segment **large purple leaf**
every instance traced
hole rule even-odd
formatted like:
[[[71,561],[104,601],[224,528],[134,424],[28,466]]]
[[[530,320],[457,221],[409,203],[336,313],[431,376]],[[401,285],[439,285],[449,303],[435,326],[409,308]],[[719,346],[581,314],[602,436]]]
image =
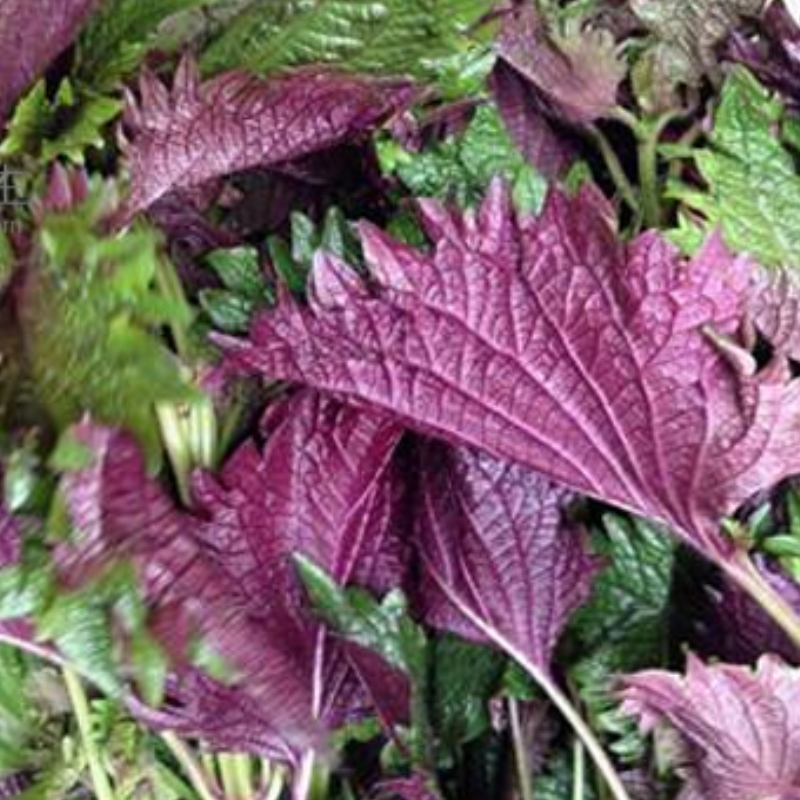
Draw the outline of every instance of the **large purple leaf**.
[[[695,657],[690,657],[686,677],[658,671],[638,673],[624,680],[624,709],[639,718],[644,729],[648,730],[664,721],[677,732],[684,751],[679,756],[679,768],[687,782],[680,800],[789,800],[800,797],[800,671],[788,667],[774,657],[764,656],[756,669],[726,665],[707,666]]]
[[[393,715],[407,688],[395,673],[358,658],[355,671],[342,645],[328,636],[303,605],[303,596],[292,569],[291,555],[303,551],[344,583],[354,581],[378,591],[400,583],[405,559],[393,525],[399,487],[391,457],[402,431],[381,415],[356,411],[306,391],[279,405],[271,414],[269,438],[263,454],[252,444],[243,445],[216,480],[204,475],[197,485],[201,516],[178,511],[159,486],[147,478],[138,450],[126,435],[85,425],[76,432],[94,456],[91,466],[64,476],[64,494],[79,533],[78,543],[59,550],[61,573],[70,582],[80,582],[113,559],[128,557],[137,565],[143,589],[151,609],[153,630],[180,663],[193,630],[200,631],[237,672],[235,689],[218,687],[201,703],[187,689],[187,675],[178,683],[180,706],[171,712],[175,727],[229,746],[234,730],[249,731],[240,746],[257,746],[286,758],[322,746],[321,731],[373,707],[357,675],[375,692],[386,691],[392,700],[378,709],[386,718]],[[227,739],[220,729],[216,707],[228,707]],[[248,703],[258,708],[247,716]]]
[[[44,71],[51,62],[72,43],[94,7],[98,6],[98,0],[4,0],[0,5],[0,127],[4,124],[7,116],[20,96]]]
[[[311,650],[303,629],[285,607],[265,596],[260,606],[254,606],[233,576],[221,568],[198,534],[203,521],[177,510],[158,485],[147,476],[141,454],[134,440],[126,434],[86,424],[75,430],[76,437],[92,454],[92,465],[65,475],[62,489],[77,532],[77,543],[59,547],[58,560],[61,574],[68,583],[79,584],[106,564],[121,558],[131,559],[137,569],[144,594],[153,615],[154,632],[180,663],[193,630],[202,634],[235,670],[241,691],[259,706],[259,714],[265,725],[258,735],[271,742],[267,754],[287,758],[293,753],[319,744],[321,732],[307,711],[311,702],[310,676]],[[194,734],[203,736],[202,725]]]
[[[572,612],[587,599],[598,563],[586,551],[582,536],[564,520],[565,508],[573,495],[523,467],[503,462],[477,451],[450,448],[440,443],[427,443],[421,450],[421,496],[416,538],[422,555],[428,622],[499,646],[548,674],[555,645]]]
[[[414,427],[525,465],[576,490],[669,524],[693,545],[724,562],[735,546],[719,533],[717,522],[757,491],[800,469],[800,383],[791,380],[780,358],[763,372],[754,372],[754,359],[723,336],[735,332],[748,304],[753,275],[751,262],[731,255],[715,237],[693,261],[686,261],[656,233],[649,233],[626,246],[618,240],[608,207],[594,189],[572,198],[553,192],[539,218],[514,215],[506,189],[495,183],[480,212],[458,215],[430,201],[421,204],[434,249],[431,253],[414,250],[365,225],[362,239],[373,282],[368,289],[349,268],[330,257],[320,256],[313,272],[309,309],[290,301],[256,319],[249,341],[219,338],[233,362],[272,377],[299,381],[395,412]]]
[[[198,484],[198,500],[212,517],[203,536],[219,555],[223,566],[256,606],[267,596],[291,597],[290,608],[300,611],[314,666],[312,714],[332,724],[341,720],[341,700],[347,705],[355,699],[350,661],[375,693],[387,696],[379,711],[393,718],[407,693],[406,682],[387,669],[376,669],[370,658],[354,653],[347,659],[341,645],[308,619],[291,557],[302,552],[343,585],[354,583],[381,594],[403,582],[406,560],[397,525],[396,510],[401,503],[404,486],[392,457],[403,430],[382,414],[355,410],[310,392],[302,392],[270,412],[265,424],[269,434],[263,454],[250,445],[241,449],[224,470],[218,482],[206,478]]]
[[[405,106],[414,93],[407,83],[373,81],[332,73],[305,71],[264,80],[239,71],[227,73],[201,83],[194,62],[187,57],[179,66],[171,92],[150,72],[142,76],[139,102],[130,96],[126,116],[131,141],[125,146],[133,184],[124,217],[145,209],[169,192],[196,187],[221,176],[254,167],[276,165],[334,147],[362,135]]]

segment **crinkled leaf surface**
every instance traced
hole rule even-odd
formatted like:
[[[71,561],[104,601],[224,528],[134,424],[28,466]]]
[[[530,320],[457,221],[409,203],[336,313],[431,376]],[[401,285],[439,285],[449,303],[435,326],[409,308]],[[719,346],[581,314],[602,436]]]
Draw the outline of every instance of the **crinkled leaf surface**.
[[[268,3],[254,3],[233,20],[204,53],[202,63],[204,71],[214,72],[235,67],[244,67],[267,73],[311,63],[328,65],[367,75],[411,75],[421,78],[437,77],[437,62],[455,54],[464,45],[458,34],[492,7],[488,0],[274,0]]]
[[[625,75],[624,65],[617,59],[613,37],[606,31],[575,28],[562,35],[550,31],[533,4],[529,3],[520,6],[506,18],[495,46],[499,58],[529,83],[536,93],[542,109],[565,121],[579,124],[591,122],[607,114],[616,104],[617,89]]]
[[[800,360],[800,276],[792,270],[765,270],[758,291],[754,292],[749,313],[750,335],[759,335],[765,338],[771,346],[781,353],[785,353],[796,360]]]
[[[393,170],[414,195],[452,201],[461,206],[474,205],[479,202],[487,184],[496,176],[502,176],[512,185],[515,201],[521,209],[539,211],[546,191],[546,183],[525,160],[514,144],[496,110],[489,105],[478,108],[463,134],[447,138],[419,152],[406,152],[393,143],[385,147],[383,162]]]
[[[652,71],[652,83],[656,94],[666,94],[670,88],[681,85],[698,86],[704,75],[719,76],[721,71],[716,50],[741,22],[743,18],[758,16],[764,0],[632,0],[631,5],[638,18],[654,35],[656,42],[653,48],[646,54]]]
[[[364,134],[402,107],[414,94],[407,84],[369,81],[332,73],[306,71],[262,81],[244,72],[230,72],[201,83],[193,61],[187,57],[178,69],[171,92],[152,74],[144,73],[140,86],[140,102],[130,97],[127,115],[131,140],[126,149],[133,187],[126,207],[129,215],[145,209],[169,192],[195,187],[230,173],[253,167],[275,165],[325,150]]]
[[[483,453],[431,443],[424,447],[420,456],[422,474],[420,507],[416,535],[424,566],[422,590],[426,619],[432,624],[481,641],[491,641],[546,674],[549,670],[552,652],[569,616],[588,596],[596,566],[577,531],[567,529],[563,515],[571,494],[523,467],[498,461]]]
[[[74,435],[94,455],[90,467],[65,474],[62,490],[77,531],[77,543],[61,546],[58,556],[61,575],[70,584],[81,584],[106,565],[122,558],[132,558],[151,611],[151,626],[159,639],[178,661],[185,658],[187,646],[194,633],[201,633],[236,672],[237,686],[250,703],[258,703],[261,729],[256,732],[268,755],[289,759],[292,752],[318,743],[320,733],[308,712],[312,694],[308,682],[310,647],[297,621],[279,605],[263,603],[254,609],[234,577],[219,566],[212,552],[196,534],[203,522],[177,510],[167,495],[146,475],[139,450],[131,437],[105,428],[82,425]],[[194,719],[193,735],[202,736],[209,717]]]
[[[4,122],[6,117],[19,97],[44,71],[47,67],[75,38],[91,12],[97,5],[98,0],[43,0],[33,3],[26,0],[4,0],[0,10],[0,111],[0,122]]]
[[[204,5],[213,5],[215,0],[209,4],[207,0],[106,0],[91,18],[79,40],[77,72],[79,79],[98,90],[111,88],[120,80],[134,71],[145,54],[147,45],[157,31],[159,25],[172,16]]]
[[[715,119],[710,146],[696,152],[696,162],[708,186],[708,192],[694,192],[689,187],[678,188],[674,193],[703,214],[710,226],[720,226],[726,241],[735,251],[751,253],[766,265],[786,265],[792,267],[800,265],[800,184],[793,156],[774,134],[783,116],[783,110],[745,69],[739,68],[732,72],[725,85]]]
[[[418,252],[365,225],[363,235],[365,255],[377,286],[370,290],[338,260],[321,256],[313,273],[311,308],[288,303],[256,320],[249,341],[218,338],[236,364],[269,376],[300,381],[393,411],[416,427],[523,464],[580,491],[666,523],[706,553],[724,560],[734,547],[718,533],[717,522],[755,492],[798,470],[800,460],[798,416],[800,384],[790,381],[778,362],[766,373],[748,374],[752,361],[746,353],[728,345],[725,356],[708,332],[733,333],[744,313],[752,271],[749,260],[735,258],[714,238],[694,260],[686,262],[654,232],[624,246],[610,223],[611,212],[594,190],[586,189],[573,199],[553,192],[539,218],[514,214],[507,192],[496,183],[479,212],[459,215],[430,202],[422,205],[434,250]]]
[[[243,729],[252,723],[251,741],[272,741],[272,750],[282,757],[305,747],[319,746],[317,723],[335,725],[351,714],[369,710],[369,703],[341,649],[303,610],[290,559],[294,552],[305,552],[329,566],[336,579],[382,589],[402,580],[402,545],[392,537],[398,482],[392,479],[390,460],[401,431],[380,415],[359,412],[305,392],[273,410],[268,422],[271,432],[263,454],[252,444],[245,445],[226,466],[217,481],[205,476],[197,487],[203,518],[178,511],[158,486],[146,479],[134,444],[123,436],[103,429],[83,428],[79,433],[96,456],[92,467],[65,475],[64,492],[81,537],[77,547],[62,550],[62,573],[75,582],[112,558],[132,556],[154,613],[152,624],[162,642],[180,659],[193,630],[202,633],[235,671],[236,691],[260,705],[250,722],[232,713]],[[213,725],[213,701],[197,705],[199,718],[194,725]],[[369,669],[371,681],[387,680],[393,691],[402,693],[402,682]],[[180,730],[192,727],[191,713],[183,711]],[[238,696],[219,686],[213,697]],[[246,701],[238,698],[233,705],[244,708]]]
[[[156,328],[166,323],[185,324],[189,310],[180,302],[166,299],[157,286],[156,279],[162,257],[154,230],[142,225],[131,229],[123,239],[104,232],[104,186],[95,185],[87,198],[86,177],[77,172],[69,174],[58,167],[53,171],[42,216],[16,300],[24,349],[11,357],[23,359],[30,371],[34,392],[59,430],[79,420],[87,411],[104,423],[121,425],[136,434],[146,451],[151,466],[159,464],[160,441],[154,407],[157,402],[191,400],[193,391],[180,375],[178,360],[159,338]]]
[[[624,682],[624,708],[639,718],[643,727],[649,729],[663,721],[676,731],[685,749],[678,759],[678,767],[688,780],[680,800],[789,800],[800,795],[800,672],[769,656],[764,656],[755,669],[725,665],[707,665],[691,656],[685,677],[663,672],[646,672],[627,677]]]
[[[544,113],[532,84],[505,62],[501,61],[496,64],[490,77],[490,86],[503,121],[516,146],[528,162],[547,178],[554,179],[561,177],[577,152],[575,143],[566,131],[558,129]]]

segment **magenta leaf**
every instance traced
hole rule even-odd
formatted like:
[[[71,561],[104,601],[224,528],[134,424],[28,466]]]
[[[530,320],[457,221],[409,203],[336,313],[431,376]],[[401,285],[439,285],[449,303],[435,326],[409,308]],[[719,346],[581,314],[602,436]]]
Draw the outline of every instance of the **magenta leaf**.
[[[437,800],[439,795],[429,788],[422,776],[416,775],[409,778],[401,778],[385,781],[379,785],[376,800]]]
[[[131,139],[126,148],[132,183],[131,194],[127,203],[127,217],[143,210],[172,191],[191,189],[228,174],[254,167],[274,166],[334,147],[370,131],[408,103],[414,92],[407,83],[368,80],[332,73],[304,71],[263,80],[243,72],[229,72],[202,83],[192,60],[186,57],[178,69],[171,92],[153,75],[146,72],[141,79],[139,102],[130,95],[126,117]]]
[[[748,331],[755,341],[755,334],[762,336],[777,351],[796,360],[800,358],[800,284],[794,273],[787,270],[770,270],[763,270],[758,290],[754,292],[750,306],[748,321],[754,330]]]
[[[546,21],[542,19],[532,2],[520,5],[506,17],[496,43],[495,48],[502,63],[510,67],[529,84],[541,109],[557,119],[578,125],[588,123],[606,115],[616,104],[617,89],[627,73],[625,67],[617,55],[614,38],[609,31],[573,26],[563,35],[549,29]]]
[[[545,177],[551,180],[560,179],[575,157],[578,150],[569,132],[559,127],[546,116],[541,102],[531,84],[515,70],[500,60],[495,66],[490,77],[490,85],[499,113],[512,139],[527,161],[531,164]]]
[[[77,532],[77,543],[61,546],[57,555],[61,575],[67,583],[80,585],[106,565],[121,559],[130,559],[137,569],[143,594],[151,611],[153,632],[179,665],[184,661],[188,644],[196,633],[200,633],[234,670],[237,686],[258,708],[270,743],[267,754],[281,753],[284,758],[321,742],[321,731],[308,713],[311,696],[309,675],[311,650],[303,629],[285,607],[265,601],[255,607],[235,579],[217,564],[216,555],[201,539],[202,520],[178,511],[160,487],[147,476],[140,451],[128,434],[85,424],[75,430],[76,439],[93,455],[90,466],[66,474],[61,487]],[[194,735],[203,736],[202,728],[194,731]]]
[[[424,565],[427,616],[430,623],[482,641],[490,641],[537,668],[540,673],[549,673],[552,654],[558,639],[572,612],[588,597],[598,564],[587,552],[582,535],[565,520],[565,509],[573,495],[521,466],[498,461],[481,452],[450,448],[438,443],[426,443],[421,452],[421,496],[416,537]]]
[[[271,430],[263,454],[252,444],[243,445],[216,480],[206,475],[197,484],[202,516],[180,511],[145,472],[138,449],[127,435],[87,425],[77,430],[78,440],[94,454],[91,466],[65,475],[62,488],[78,532],[78,541],[59,550],[60,572],[66,581],[78,584],[116,558],[132,559],[151,610],[151,629],[178,663],[177,706],[163,711],[173,728],[231,746],[235,729],[245,731],[240,745],[294,761],[301,751],[323,747],[323,730],[373,710],[369,689],[389,691],[392,700],[403,697],[406,682],[391,671],[349,654],[314,621],[293,572],[291,557],[296,551],[313,555],[343,583],[356,581],[377,591],[402,582],[405,556],[396,535],[394,508],[401,489],[391,457],[402,431],[378,414],[355,411],[306,391],[278,405],[267,420]],[[185,686],[191,676],[181,667],[194,632],[200,633],[234,670],[233,687],[217,686],[201,704]],[[218,706],[226,708],[227,738],[219,728]],[[396,705],[390,701],[378,711],[389,718]]]
[[[800,470],[800,383],[791,380],[781,358],[759,373],[751,356],[730,340],[744,316],[754,275],[749,260],[733,257],[716,237],[689,263],[656,233],[648,233],[627,246],[618,241],[609,207],[592,188],[572,198],[553,192],[539,219],[513,213],[507,191],[496,183],[478,213],[455,214],[430,201],[421,204],[434,249],[429,254],[401,245],[368,225],[363,228],[363,243],[374,286],[369,289],[349,268],[329,256],[320,256],[313,272],[309,309],[290,301],[256,319],[249,341],[219,338],[234,363],[272,377],[295,380],[392,411],[414,427],[524,465],[571,488],[667,524],[708,556],[724,562],[736,549],[719,531],[718,522],[754,493]]]
[[[0,125],[4,124],[7,116],[20,96],[36,79],[40,77],[51,62],[72,43],[91,12],[98,4],[98,0],[38,0],[34,3],[27,0],[5,0],[0,6]]]
[[[690,657],[685,677],[658,671],[644,672],[624,678],[623,709],[639,719],[643,729],[648,730],[663,722],[677,732],[682,747],[677,766],[687,782],[680,800],[787,800],[800,796],[800,671],[790,668],[774,657],[763,656],[755,669],[722,664],[707,666],[695,657]]]
[[[243,589],[253,605],[262,605],[264,596],[290,597],[289,607],[301,615],[314,666],[312,715],[334,725],[353,710],[347,705],[366,702],[354,694],[353,669],[376,695],[385,683],[391,689],[378,711],[392,719],[408,689],[400,674],[376,666],[366,653],[348,653],[318,625],[310,621],[292,559],[295,554],[302,554],[324,568],[340,585],[355,584],[381,594],[403,583],[406,559],[395,512],[403,500],[404,484],[393,456],[403,430],[380,413],[357,411],[311,392],[302,392],[271,411],[264,422],[269,434],[263,454],[246,444],[225,467],[217,483],[206,478],[198,483],[198,499],[211,518],[204,537],[221,555],[225,569]]]

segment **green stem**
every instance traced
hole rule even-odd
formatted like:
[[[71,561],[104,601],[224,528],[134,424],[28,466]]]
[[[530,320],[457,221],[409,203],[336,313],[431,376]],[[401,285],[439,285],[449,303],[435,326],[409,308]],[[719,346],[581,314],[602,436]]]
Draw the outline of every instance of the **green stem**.
[[[302,757],[300,764],[294,776],[292,784],[292,800],[311,800],[312,795],[314,771],[316,755],[314,750],[308,750]]]
[[[628,178],[616,153],[608,140],[601,130],[592,124],[587,130],[595,145],[603,158],[607,170],[620,196],[634,214],[639,215],[640,209],[636,194]]]
[[[181,282],[171,261],[163,257],[158,260],[155,275],[155,282],[160,292],[167,298],[183,308],[189,309],[189,305]],[[169,327],[178,355],[186,362],[190,353],[189,342],[185,325],[177,321],[170,323]]]
[[[740,551],[738,555],[729,562],[721,564],[722,568],[740,587],[746,591],[786,634],[789,639],[800,649],[800,618],[795,611],[785,600],[764,578],[746,552]]]
[[[64,667],[62,672],[71,704],[78,726],[84,752],[88,765],[94,790],[97,800],[115,800],[115,795],[108,776],[103,766],[100,754],[93,736],[91,724],[91,715],[88,699],[80,679],[74,671],[68,667]]]
[[[237,754],[232,756],[235,779],[238,791],[243,800],[249,800],[256,794],[254,786],[254,780],[253,763],[249,755],[243,754]]]
[[[218,760],[223,791],[227,800],[247,800],[247,796],[241,793],[235,762],[235,755],[224,753],[218,756]]]
[[[178,737],[171,733],[166,732],[161,734],[161,739],[169,749],[182,768],[192,787],[201,800],[219,800],[218,796],[219,792],[214,790],[209,784],[208,776],[189,749]]]
[[[263,800],[278,800],[283,795],[283,791],[285,784],[285,777],[283,768],[279,767],[272,767],[268,762],[264,762],[265,767],[262,776]]]
[[[531,777],[531,771],[521,723],[519,703],[515,698],[509,698],[508,702],[509,714],[519,789],[521,800],[534,800],[534,792]]]
[[[581,741],[577,738],[574,742],[573,783],[573,800],[584,800],[585,796],[585,774],[586,770],[585,759],[585,750]]]
[[[653,131],[640,141],[638,152],[639,174],[640,180],[644,223],[647,228],[661,228],[663,220],[663,213],[661,202],[660,182],[658,172],[658,153],[659,137],[652,135]]]
[[[645,225],[649,228],[662,228],[664,220],[661,191],[661,179],[659,175],[658,151],[663,133],[671,123],[682,116],[686,112],[680,111],[669,111],[647,124],[637,122],[637,126],[634,130],[639,142],[638,156],[639,168],[639,177],[642,193],[642,201]]]
[[[516,660],[542,690],[583,743],[599,772],[603,777],[614,800],[632,800],[620,778],[613,763],[590,727],[568,697],[550,675],[498,631],[478,615],[454,593],[447,584],[440,580],[437,584],[457,609],[503,651]]]

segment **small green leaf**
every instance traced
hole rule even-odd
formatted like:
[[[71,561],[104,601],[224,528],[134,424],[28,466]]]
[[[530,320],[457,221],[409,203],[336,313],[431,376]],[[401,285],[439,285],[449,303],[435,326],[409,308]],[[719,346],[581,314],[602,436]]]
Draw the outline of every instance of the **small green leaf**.
[[[604,534],[595,538],[597,549],[608,561],[608,565],[595,581],[591,598],[575,615],[570,632],[579,655],[571,675],[596,727],[614,739],[614,750],[621,756],[631,759],[641,754],[642,740],[633,724],[619,715],[616,701],[611,692],[611,684],[618,674],[664,665],[668,656],[669,640],[669,606],[674,560],[674,546],[670,537],[657,527],[640,520],[631,520],[608,513],[604,518]]]
[[[185,301],[163,294],[158,278],[163,268],[157,233],[141,224],[128,230],[123,237],[102,230],[105,191],[101,183],[94,186],[87,203],[61,213],[47,214],[42,222],[20,299],[20,319],[26,345],[25,355],[36,398],[42,403],[60,432],[89,412],[100,422],[125,427],[137,435],[147,455],[150,468],[155,470],[161,459],[161,442],[155,411],[156,403],[190,401],[197,392],[186,380],[178,360],[159,337],[159,328],[166,324],[183,330],[192,316]]]
[[[208,289],[200,292],[198,298],[201,306],[208,316],[213,326],[224,333],[235,334],[245,334],[249,329],[251,320],[257,308],[256,303],[247,298],[230,291],[213,289]]]
[[[389,664],[411,676],[418,675],[426,657],[427,642],[423,631],[409,619],[406,597],[399,591],[390,592],[380,603],[366,591],[358,589],[344,589],[323,570],[302,555],[296,555],[295,561],[300,576],[315,610],[328,625],[340,635],[352,642],[381,655]]]
[[[122,112],[123,104],[117,99],[85,89],[77,90],[66,78],[60,86],[53,100],[47,98],[45,81],[38,82],[18,105],[0,149],[0,154],[9,156],[30,155],[45,164],[63,157],[76,164],[84,164],[87,149],[93,147],[100,149],[105,145],[105,129]]]
[[[76,73],[79,79],[86,84],[100,90],[114,89],[119,81],[134,72],[145,55],[148,43],[153,39],[161,23],[176,14],[211,4],[215,0],[107,0],[91,18],[79,41]]]
[[[265,279],[261,268],[259,252],[256,248],[244,246],[217,250],[206,256],[206,261],[216,273],[226,288],[233,292],[253,300],[260,299],[264,295]]]
[[[91,589],[69,594],[61,594],[38,620],[37,633],[40,638],[52,640],[71,663],[75,665],[78,671],[93,682],[106,694],[113,696],[118,694],[120,686],[114,654],[114,647],[106,607],[94,597]]]
[[[269,73],[305,64],[327,65],[348,71],[374,75],[408,75],[415,78],[437,80],[442,74],[442,66],[470,46],[465,31],[491,9],[491,0],[273,0],[267,3],[253,3],[227,25],[202,56],[201,65],[206,73],[215,73],[234,67],[246,67],[260,73]]]
[[[543,203],[547,187],[546,181],[526,162],[511,140],[495,108],[489,105],[479,107],[471,123],[462,135],[437,143],[420,153],[399,152],[395,143],[381,144],[379,153],[384,171],[396,174],[412,193],[419,196],[441,198],[465,206],[474,206],[480,201],[490,181],[497,176],[505,178],[513,188],[513,197],[519,209],[536,213]]]
[[[466,642],[450,635],[444,635],[433,642],[433,678],[431,683],[432,703],[432,723],[442,744],[454,752],[462,745],[477,738],[490,728],[489,701],[499,690],[506,662],[505,657],[496,651]]]
[[[800,182],[792,154],[784,148],[777,133],[784,110],[747,70],[740,67],[732,71],[724,87],[709,146],[697,150],[694,157],[709,190],[703,193],[686,186],[671,186],[669,194],[706,218],[700,230],[684,218],[679,229],[671,238],[687,249],[696,249],[710,229],[720,226],[727,245],[736,251],[752,254],[766,265],[800,266]]]

